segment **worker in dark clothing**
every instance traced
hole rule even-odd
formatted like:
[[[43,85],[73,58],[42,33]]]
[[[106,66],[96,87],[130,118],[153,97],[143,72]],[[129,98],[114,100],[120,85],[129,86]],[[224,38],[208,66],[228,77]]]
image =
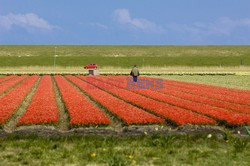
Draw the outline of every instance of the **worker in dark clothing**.
[[[137,67],[136,66],[135,64],[130,73],[131,76],[133,76],[133,81],[136,82],[137,82],[137,78],[139,75],[139,71]]]

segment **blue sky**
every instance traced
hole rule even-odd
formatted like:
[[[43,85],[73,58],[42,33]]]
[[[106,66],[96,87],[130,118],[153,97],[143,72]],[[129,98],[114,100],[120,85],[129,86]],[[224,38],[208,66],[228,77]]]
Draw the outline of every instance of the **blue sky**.
[[[0,44],[73,44],[94,45],[98,44],[103,45],[207,45],[250,45],[250,0],[0,0]]]

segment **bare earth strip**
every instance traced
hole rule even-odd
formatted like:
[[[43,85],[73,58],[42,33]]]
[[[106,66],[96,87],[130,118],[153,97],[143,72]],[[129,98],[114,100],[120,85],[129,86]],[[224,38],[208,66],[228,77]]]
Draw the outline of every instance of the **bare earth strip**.
[[[54,88],[54,90],[56,97],[57,105],[60,111],[59,116],[59,127],[58,125],[59,130],[64,131],[70,130],[69,129],[69,116],[65,108],[66,108],[64,104],[59,90],[55,80],[53,76],[52,79]]]

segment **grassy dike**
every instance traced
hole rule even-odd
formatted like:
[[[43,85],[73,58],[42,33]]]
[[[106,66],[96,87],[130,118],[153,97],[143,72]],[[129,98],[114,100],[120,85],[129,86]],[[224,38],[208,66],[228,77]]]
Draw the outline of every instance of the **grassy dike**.
[[[183,136],[143,135],[145,136],[123,137],[108,137],[92,136],[72,137],[50,138],[43,138],[34,136],[26,137],[10,136],[6,138],[0,138],[0,163],[4,165],[14,165],[18,164],[25,165],[88,165],[86,164],[101,165],[105,164],[108,165],[228,165],[248,165],[250,161],[249,157],[250,155],[250,139],[238,138],[228,135],[224,138],[217,138],[212,135],[188,136]]]
[[[250,46],[62,46],[52,46],[54,45],[46,46],[18,46],[12,45],[14,46],[0,46],[0,66],[3,67],[37,66],[54,66],[54,56],[56,53],[56,65],[62,67],[73,67],[82,66],[89,63],[96,63],[102,67],[129,68],[135,64],[136,64],[140,67],[148,66],[153,67],[186,66],[192,67],[197,66],[205,66],[209,67],[214,66],[224,67],[233,66],[250,66]]]
[[[83,66],[87,64],[94,63],[104,67],[110,67],[108,66],[123,68],[128,68],[136,64],[141,67],[144,66],[158,67],[161,66],[163,67],[172,66],[224,66],[222,67],[229,66],[239,66],[242,58],[245,66],[250,66],[250,56],[225,56],[227,57],[219,56],[196,56],[188,57],[182,56],[172,57],[164,56],[160,57],[146,56],[137,57],[139,56],[127,57],[113,57],[91,56],[57,56],[56,59],[56,65],[61,67],[74,66]],[[23,57],[13,56],[12,57],[2,56],[0,59],[0,65],[3,67],[8,67],[31,66],[53,66],[54,58],[51,56],[31,56],[27,57],[27,56]]]

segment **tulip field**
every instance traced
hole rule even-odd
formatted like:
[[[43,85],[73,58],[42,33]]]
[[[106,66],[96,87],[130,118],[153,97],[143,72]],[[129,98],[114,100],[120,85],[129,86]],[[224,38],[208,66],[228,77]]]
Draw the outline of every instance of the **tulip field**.
[[[67,130],[74,128],[102,127],[127,126],[133,125],[140,126],[150,125],[171,126],[193,125],[208,126],[223,126],[227,127],[248,126],[250,123],[250,91],[200,84],[169,80],[165,79],[161,80],[161,86],[156,87],[148,85],[140,81],[136,83],[127,82],[132,78],[125,76],[95,76],[73,75],[9,75],[0,77],[0,126],[3,130],[12,123],[12,129],[28,126],[53,126],[60,130],[60,124],[67,126]],[[140,76],[139,79],[148,81],[152,83],[153,78]],[[133,84],[134,88],[128,88],[128,84]]]

